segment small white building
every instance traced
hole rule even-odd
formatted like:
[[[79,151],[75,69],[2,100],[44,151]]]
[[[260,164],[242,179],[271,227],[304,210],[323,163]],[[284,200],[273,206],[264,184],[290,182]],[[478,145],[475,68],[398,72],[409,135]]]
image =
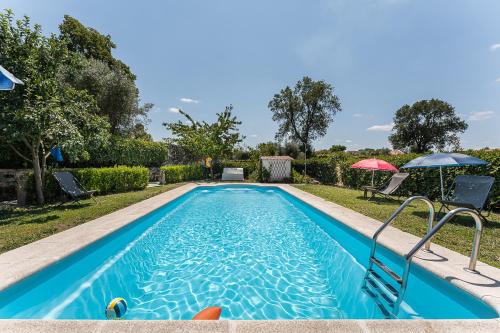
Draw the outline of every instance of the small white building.
[[[291,179],[291,161],[294,159],[289,156],[262,156],[260,159],[262,168],[264,168],[269,172],[270,176],[269,182],[280,182],[286,179]]]

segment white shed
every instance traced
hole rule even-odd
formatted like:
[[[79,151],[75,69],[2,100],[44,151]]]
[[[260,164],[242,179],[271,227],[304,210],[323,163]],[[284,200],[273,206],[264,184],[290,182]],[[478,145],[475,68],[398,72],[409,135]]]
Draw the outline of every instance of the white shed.
[[[260,158],[261,162],[262,168],[264,168],[270,173],[270,177],[269,181],[274,182],[279,182],[291,178],[291,161],[294,159],[289,156],[263,156]]]

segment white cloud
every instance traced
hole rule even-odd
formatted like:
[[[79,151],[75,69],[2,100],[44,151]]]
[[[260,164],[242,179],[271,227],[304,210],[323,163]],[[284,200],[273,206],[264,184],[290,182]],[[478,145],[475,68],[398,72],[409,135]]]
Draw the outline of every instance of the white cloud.
[[[200,102],[197,100],[185,97],[181,98],[180,97],[180,102],[184,103],[193,104],[197,104]]]
[[[363,114],[361,113],[357,113],[353,114],[353,117],[357,117],[358,118],[363,117]]]
[[[348,139],[344,141],[347,143],[352,143],[353,141]]]
[[[471,112],[468,118],[468,120],[475,121],[481,121],[490,119],[494,117],[495,112],[491,111],[480,111],[476,112]]]
[[[179,111],[180,109],[175,107],[171,107],[167,110],[170,112],[175,113],[179,113]]]
[[[495,80],[496,82],[500,82],[500,77]]]
[[[500,49],[500,43],[497,43],[492,45],[490,47],[491,52],[492,51],[496,51],[494,50]]]
[[[259,137],[258,136],[257,134],[251,134],[250,137],[255,138]]]
[[[367,127],[367,131],[379,131],[386,132],[391,131],[394,125],[394,123],[390,123],[392,124],[376,125],[374,125],[368,128]]]

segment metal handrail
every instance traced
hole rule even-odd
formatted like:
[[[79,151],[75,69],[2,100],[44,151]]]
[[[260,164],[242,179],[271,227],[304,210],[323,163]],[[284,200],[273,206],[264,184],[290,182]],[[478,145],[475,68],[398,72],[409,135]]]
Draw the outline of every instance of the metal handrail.
[[[405,257],[406,262],[402,278],[401,288],[395,304],[395,309],[396,313],[403,298],[406,288],[412,259],[416,252],[420,250],[443,226],[447,222],[460,213],[467,213],[474,219],[476,227],[468,270],[472,272],[476,272],[476,265],[479,252],[479,248],[483,227],[481,218],[477,212],[468,208],[457,208],[447,213],[435,226],[435,227],[422,238],[408,253]]]
[[[429,208],[428,227],[428,234],[432,230],[433,226],[434,214],[434,206],[432,202],[427,198],[423,196],[414,196],[407,199],[377,230],[374,234],[372,238],[373,240],[370,254],[370,258],[374,257],[375,252],[378,238],[381,233],[385,228],[391,224],[394,219],[398,216],[401,211],[405,208],[412,202],[416,200],[420,200],[425,202]],[[429,238],[425,246],[425,250],[430,251],[431,239]]]

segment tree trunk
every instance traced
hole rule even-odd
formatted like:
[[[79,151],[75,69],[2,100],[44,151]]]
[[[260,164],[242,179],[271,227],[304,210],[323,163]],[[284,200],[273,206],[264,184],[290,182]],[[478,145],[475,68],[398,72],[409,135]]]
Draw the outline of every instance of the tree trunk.
[[[42,171],[40,165],[40,161],[38,149],[37,147],[33,147],[32,150],[32,160],[34,173],[35,189],[38,204],[43,204],[44,202],[43,188],[42,177]]]
[[[45,154],[45,149],[42,148],[42,151],[40,156],[41,162],[41,178],[42,188],[46,187],[45,186],[45,180],[46,164],[46,160],[47,158]]]

